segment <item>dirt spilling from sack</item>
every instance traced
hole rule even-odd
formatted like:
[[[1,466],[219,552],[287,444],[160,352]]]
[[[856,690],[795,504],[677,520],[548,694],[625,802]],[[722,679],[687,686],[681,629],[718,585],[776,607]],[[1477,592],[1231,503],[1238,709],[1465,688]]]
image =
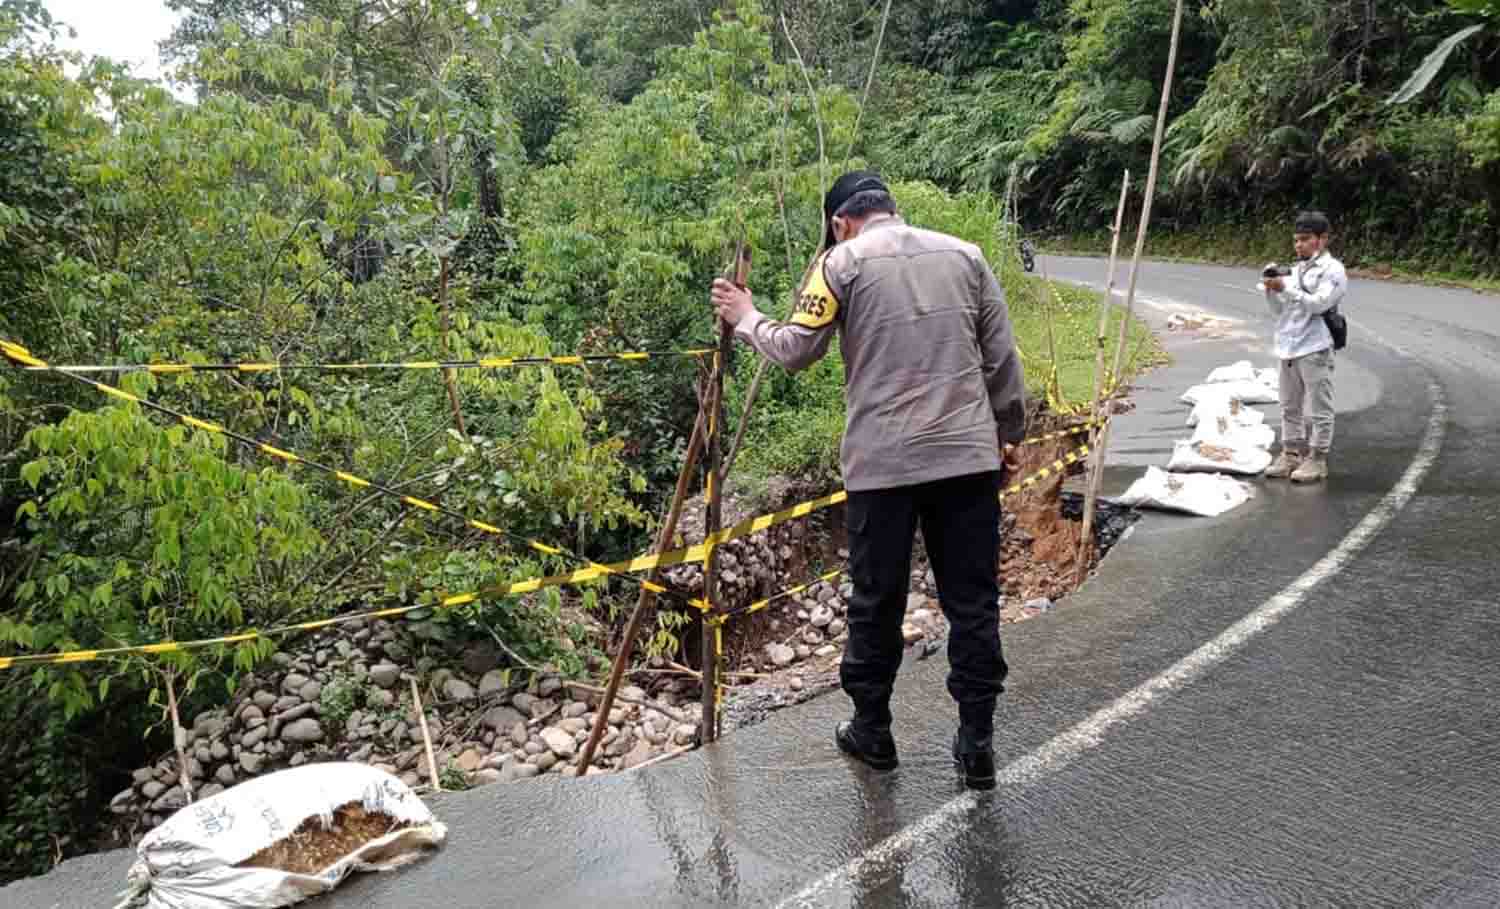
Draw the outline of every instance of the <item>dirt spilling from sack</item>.
[[[375,840],[407,825],[384,813],[367,811],[360,803],[351,802],[334,810],[331,824],[325,828],[319,816],[309,817],[288,836],[261,850],[237,866],[244,868],[262,868],[300,874],[315,875]]]

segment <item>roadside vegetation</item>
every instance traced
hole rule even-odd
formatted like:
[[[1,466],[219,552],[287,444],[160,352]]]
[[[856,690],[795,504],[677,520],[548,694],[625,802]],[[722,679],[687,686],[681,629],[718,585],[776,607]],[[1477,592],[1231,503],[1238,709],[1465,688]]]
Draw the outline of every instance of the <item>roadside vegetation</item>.
[[[861,104],[878,23],[865,14],[846,35],[854,4],[646,3],[439,0],[384,5],[342,0],[169,0],[186,18],[164,46],[190,102],[108,60],[81,60],[58,49],[59,29],[39,0],[0,1],[0,335],[52,363],[375,362],[694,348],[712,339],[705,288],[740,235],[756,250],[751,282],[766,309],[781,315],[821,235],[821,191],[843,163],[879,165],[885,127]],[[107,397],[79,382],[0,369],[0,656],[192,639],[396,604],[411,604],[579,565],[491,537]],[[674,481],[696,409],[694,360],[670,355],[647,362],[473,370],[97,373],[99,379],[272,446],[433,499],[505,529],[602,560],[641,552]],[[0,671],[0,880],[34,872],[91,847],[107,798],[139,764],[170,746],[169,703],[187,717],[222,701],[274,645],[264,641],[142,658]],[[911,220],[980,243],[1007,286],[1033,388],[1086,399],[1097,308],[1089,293],[1049,289],[1019,268],[1015,233],[992,192],[897,168],[893,188]],[[603,585],[436,612],[434,646],[498,638],[521,661],[578,677],[598,671],[601,645],[578,615],[612,623],[629,592]],[[835,482],[842,411],[841,364],[836,354],[803,375],[769,374],[737,470],[751,479],[790,474]],[[728,408],[735,415],[756,362],[742,355]],[[891,47],[917,40],[904,11],[892,17]],[[662,650],[677,644],[669,623],[651,637]],[[1151,353],[1139,325],[1133,350]],[[872,85],[901,74],[883,66]]]

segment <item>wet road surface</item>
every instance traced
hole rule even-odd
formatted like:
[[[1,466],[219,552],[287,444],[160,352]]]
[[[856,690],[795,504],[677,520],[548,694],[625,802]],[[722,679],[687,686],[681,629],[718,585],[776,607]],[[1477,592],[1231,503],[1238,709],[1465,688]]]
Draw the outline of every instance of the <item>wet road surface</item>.
[[[1086,587],[1048,615],[1004,629],[1013,671],[996,730],[1002,787],[981,797],[962,792],[945,754],[957,714],[944,690],[941,654],[904,670],[894,706],[903,767],[885,776],[850,766],[831,744],[831,727],[848,709],[838,694],[787,710],[696,754],[637,772],[580,781],[538,780],[434,798],[451,840],[436,857],[397,874],[359,877],[310,906],[362,909],[617,905],[660,906],[1500,906],[1500,899],[1500,510],[1495,458],[1500,430],[1500,298],[1354,280],[1350,294],[1351,348],[1338,359],[1339,430],[1327,488],[1263,484],[1252,503],[1215,520],[1148,514]],[[1207,309],[1244,322],[1222,340],[1167,335],[1174,362],[1140,382],[1137,410],[1119,420],[1105,492],[1118,492],[1147,464],[1163,465],[1188,411],[1174,399],[1213,367],[1246,357],[1269,366],[1253,272],[1159,264],[1144,270],[1140,286],[1154,322],[1174,308]],[[119,852],[68,862],[50,876],[0,890],[0,907],[110,906],[132,856]],[[1102,284],[1102,262],[1047,259],[1053,277]]]

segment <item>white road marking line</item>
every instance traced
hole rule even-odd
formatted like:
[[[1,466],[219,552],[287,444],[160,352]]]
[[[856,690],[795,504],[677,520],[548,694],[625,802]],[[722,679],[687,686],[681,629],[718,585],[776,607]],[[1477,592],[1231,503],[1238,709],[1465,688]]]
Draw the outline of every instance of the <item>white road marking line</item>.
[[[1439,456],[1445,435],[1448,410],[1444,391],[1434,378],[1428,380],[1432,409],[1421,445],[1402,477],[1337,545],[1296,580],[1217,636],[1162,672],[1033,751],[1007,765],[997,774],[999,790],[1023,786],[1061,768],[1078,756],[1100,745],[1108,730],[1131,719],[1174,692],[1192,683],[1299,606],[1316,586],[1341,572],[1390,522],[1411,499]],[[777,904],[777,909],[823,906],[847,879],[869,877],[879,880],[888,875],[888,866],[922,848],[938,845],[962,832],[962,820],[981,803],[973,793],[964,793],[909,827],[901,830]]]

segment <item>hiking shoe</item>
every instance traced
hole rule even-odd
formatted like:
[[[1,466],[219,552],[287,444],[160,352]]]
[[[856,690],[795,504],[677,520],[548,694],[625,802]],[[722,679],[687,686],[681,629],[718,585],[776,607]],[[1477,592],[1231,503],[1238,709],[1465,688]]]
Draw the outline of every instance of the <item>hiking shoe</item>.
[[[843,721],[836,726],[835,740],[839,748],[848,755],[878,771],[894,770],[899,764],[894,740],[888,729],[873,731],[848,721]]]
[[[1295,483],[1314,483],[1324,480],[1327,476],[1327,462],[1326,455],[1316,453],[1301,461],[1300,465],[1294,470],[1290,477],[1291,481]]]
[[[996,787],[996,775],[994,757],[992,746],[987,742],[981,745],[962,743],[962,735],[955,735],[953,746],[953,756],[956,766],[962,775],[966,786],[971,789],[980,790],[990,790]]]
[[[1289,477],[1297,470],[1303,460],[1300,454],[1283,450],[1277,459],[1265,472],[1265,477],[1273,479],[1281,479]]]

